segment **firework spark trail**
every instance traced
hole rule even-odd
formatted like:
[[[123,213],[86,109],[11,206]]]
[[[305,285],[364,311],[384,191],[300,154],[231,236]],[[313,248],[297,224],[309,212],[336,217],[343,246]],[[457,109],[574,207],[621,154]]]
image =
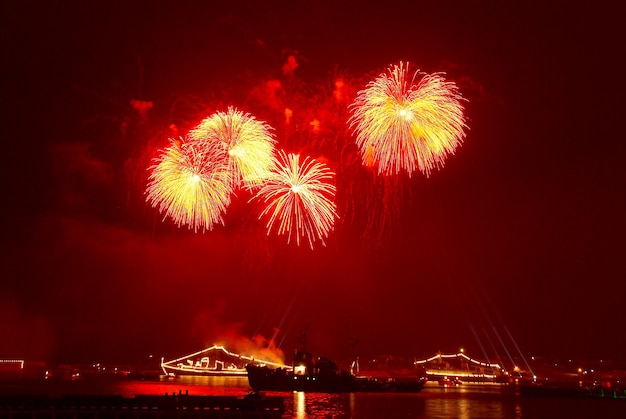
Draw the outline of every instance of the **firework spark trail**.
[[[334,201],[336,187],[332,182],[335,174],[325,165],[307,157],[300,164],[300,156],[292,153],[288,154],[280,149],[278,157],[278,165],[275,174],[260,189],[252,199],[259,199],[266,205],[259,217],[259,219],[269,214],[269,219],[266,225],[268,236],[276,227],[277,235],[287,235],[289,244],[293,238],[299,246],[301,239],[306,239],[313,250],[315,240],[320,240],[325,246],[325,239],[333,228],[337,213],[336,205]]]
[[[210,154],[196,143],[172,139],[170,147],[162,151],[159,157],[154,160],[154,165],[150,167],[151,172],[147,189],[147,199],[151,204],[153,208],[158,207],[159,212],[164,213],[164,218],[169,217],[178,225],[187,225],[195,231],[202,230],[211,230],[215,224],[223,224],[222,216],[230,203],[231,193],[229,178],[230,174],[227,167],[212,160]]]
[[[359,91],[355,100],[349,107],[351,115],[348,120],[349,127],[356,135],[356,142],[361,154],[363,164],[376,166],[379,174],[392,175],[404,170],[410,175],[418,168],[427,177],[433,169],[442,167],[447,156],[454,153],[465,137],[466,126],[461,97],[455,84],[444,79],[440,73],[426,74],[417,70],[409,81],[407,78],[409,65],[401,63],[388,69],[388,74],[384,73],[368,84],[364,90]]]
[[[211,159],[216,162],[224,162],[231,174],[231,186],[234,190],[242,186],[247,188],[258,187],[273,171],[275,163],[274,146],[276,141],[273,136],[271,127],[265,123],[257,120],[251,115],[229,107],[227,112],[217,112],[204,120],[195,128],[188,133],[187,137],[190,141],[200,143],[211,155]]]

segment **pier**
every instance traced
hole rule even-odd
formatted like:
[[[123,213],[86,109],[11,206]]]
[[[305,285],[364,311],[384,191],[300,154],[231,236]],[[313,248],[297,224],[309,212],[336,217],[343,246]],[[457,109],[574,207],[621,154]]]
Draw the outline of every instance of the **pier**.
[[[130,397],[94,395],[84,395],[53,397],[33,395],[23,396],[0,396],[0,419],[172,419],[257,418],[261,419],[280,418],[284,412],[284,401],[282,397],[251,394],[244,397],[228,396],[192,396],[180,394],[163,396],[141,395]]]

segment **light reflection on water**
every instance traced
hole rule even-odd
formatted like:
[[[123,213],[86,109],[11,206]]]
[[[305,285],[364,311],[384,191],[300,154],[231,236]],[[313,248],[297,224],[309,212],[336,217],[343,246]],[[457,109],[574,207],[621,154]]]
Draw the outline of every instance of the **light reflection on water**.
[[[626,411],[626,402],[619,400],[601,400],[522,397],[514,392],[515,388],[502,385],[465,385],[465,387],[442,388],[436,384],[427,386],[419,394],[381,393],[324,394],[286,393],[271,393],[284,395],[286,410],[284,418],[309,419],[327,418],[338,419],[374,419],[385,418],[446,419],[517,419],[558,418],[580,419],[592,417],[613,418],[623,418]]]
[[[310,419],[376,419],[381,418],[448,419],[452,418],[465,419],[479,418],[486,419],[528,419],[565,417],[571,419],[579,419],[591,417],[614,418],[623,418],[626,411],[626,400],[601,400],[522,397],[514,392],[515,387],[500,385],[478,385],[464,384],[458,387],[446,388],[430,383],[418,394],[379,393],[322,394],[296,392],[267,394],[283,396],[285,401],[285,418]],[[52,395],[75,394],[158,395],[172,394],[245,396],[250,390],[246,378],[202,377],[185,377],[174,380],[146,381],[124,379],[104,380],[52,381],[25,384],[22,388],[0,384],[0,394],[47,394]]]
[[[0,381],[0,394],[39,394],[51,396],[96,394],[107,395],[120,395],[126,397],[131,397],[137,395],[168,395],[177,394],[200,395],[219,395],[242,396],[251,391],[246,377],[200,377],[187,376],[174,379],[148,380],[136,380],[123,378],[109,377],[86,378],[74,380],[62,380],[58,379],[8,382]]]
[[[247,377],[221,377],[183,376],[174,380],[148,381],[121,380],[114,385],[113,390],[122,395],[127,396],[142,394],[177,394],[202,395],[225,395],[238,396],[247,394],[250,390],[247,379]]]
[[[292,404],[286,403],[286,418],[290,417],[299,419],[308,418],[399,418],[403,417],[418,418],[457,418],[461,419],[476,418],[518,418],[519,416],[512,416],[504,410],[507,403],[514,407],[511,403],[512,399],[500,388],[446,389],[435,387],[428,387],[419,394],[387,393],[316,394],[297,392],[291,394]],[[284,396],[286,401],[290,399],[290,393],[276,393]]]

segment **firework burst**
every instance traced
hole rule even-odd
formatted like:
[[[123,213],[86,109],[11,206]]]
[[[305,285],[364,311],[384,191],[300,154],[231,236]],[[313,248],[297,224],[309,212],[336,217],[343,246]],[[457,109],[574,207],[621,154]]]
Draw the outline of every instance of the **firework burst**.
[[[227,112],[217,112],[204,120],[195,128],[188,133],[187,138],[192,142],[200,144],[211,155],[211,159],[216,162],[223,162],[229,168],[231,187],[235,189],[241,186],[249,188],[259,186],[270,174],[274,168],[275,162],[274,148],[275,142],[271,127],[263,122],[257,120],[251,115],[229,107]]]
[[[215,224],[223,224],[223,216],[230,202],[231,196],[230,181],[228,167],[213,160],[211,154],[202,148],[202,144],[171,139],[171,146],[164,150],[154,161],[149,178],[147,190],[147,200],[154,208],[158,207],[159,212],[164,213],[164,218],[169,217],[178,225],[187,225],[195,231],[202,230],[211,230]]]
[[[278,162],[276,171],[260,189],[253,198],[263,201],[265,206],[259,217],[269,216],[266,226],[268,235],[275,230],[280,235],[286,235],[289,243],[294,239],[299,246],[302,239],[306,239],[313,250],[315,240],[320,240],[323,245],[334,225],[337,214],[336,206],[334,202],[336,187],[332,182],[335,176],[333,172],[325,165],[307,157],[301,162],[298,154],[288,154],[280,149],[278,157]]]
[[[466,127],[461,96],[455,83],[444,80],[440,73],[426,74],[417,70],[409,80],[408,65],[401,63],[388,69],[388,73],[383,73],[359,92],[355,100],[349,107],[351,115],[348,120],[349,127],[356,134],[356,141],[364,165],[376,167],[379,174],[392,175],[404,170],[410,175],[418,169],[427,177],[433,169],[442,167],[447,156],[454,153],[456,149],[464,140]]]

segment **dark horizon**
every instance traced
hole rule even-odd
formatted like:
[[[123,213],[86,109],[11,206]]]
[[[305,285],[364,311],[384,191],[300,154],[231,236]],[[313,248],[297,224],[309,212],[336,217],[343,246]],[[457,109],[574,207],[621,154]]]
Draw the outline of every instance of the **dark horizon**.
[[[622,331],[626,277],[623,263],[626,203],[620,118],[624,65],[620,60],[619,14],[608,7],[516,4],[405,2],[396,8],[368,1],[357,7],[339,2],[278,2],[259,7],[248,1],[210,6],[201,2],[141,2],[29,7],[12,0],[3,10],[5,163],[1,166],[5,199],[2,208],[2,278],[0,300],[0,358],[48,359],[63,362],[133,362],[149,354],[171,358],[221,342],[243,347],[275,347],[288,354],[297,346],[301,331],[308,329],[308,346],[317,353],[340,358],[355,352],[374,355],[422,356],[464,348],[475,357],[498,353],[625,361],[626,336]],[[333,90],[332,78],[340,76],[357,87],[402,60],[426,72],[442,72],[457,84],[464,98],[468,129],[463,145],[427,178],[420,173],[382,180],[361,169],[335,167],[342,214],[326,246],[312,250],[287,244],[280,238],[267,236],[242,192],[233,201],[222,227],[196,234],[167,220],[144,199],[148,169],[157,152],[213,112],[234,105],[275,126],[278,143],[333,161],[331,140],[349,137],[337,123],[321,138],[301,127],[289,136],[281,125],[282,109],[268,107],[267,81],[280,80],[286,93],[279,99],[306,110],[312,117],[341,119],[342,114],[314,102]],[[290,55],[299,63],[291,78],[280,71]],[[132,104],[133,99],[153,104],[144,117]]]

